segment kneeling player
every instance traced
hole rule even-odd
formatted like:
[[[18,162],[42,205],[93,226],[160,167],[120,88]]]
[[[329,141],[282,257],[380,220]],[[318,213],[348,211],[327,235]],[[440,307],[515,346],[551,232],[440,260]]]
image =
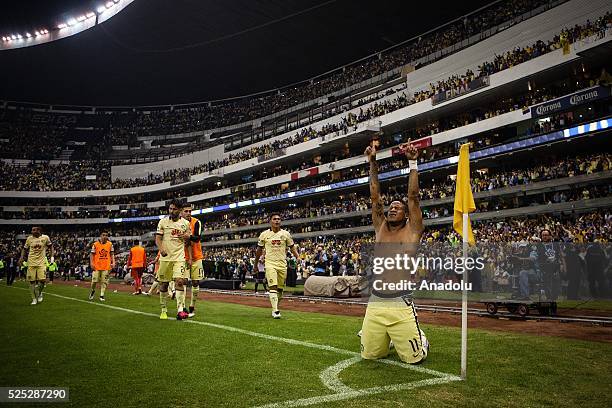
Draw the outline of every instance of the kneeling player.
[[[390,341],[392,341],[402,361],[412,364],[421,362],[427,357],[429,344],[418,324],[417,314],[412,301],[400,296],[379,297],[373,294],[368,304],[362,328],[361,343],[361,356],[366,359],[376,359],[386,357],[389,352]],[[414,257],[424,229],[420,207],[417,166],[418,150],[409,144],[401,146],[409,162],[408,205],[400,201],[391,202],[386,218],[384,212],[384,205],[381,198],[375,147],[370,145],[365,152],[370,164],[370,187],[373,223],[376,233],[376,244],[384,250],[394,244],[393,248],[406,248],[405,252]]]

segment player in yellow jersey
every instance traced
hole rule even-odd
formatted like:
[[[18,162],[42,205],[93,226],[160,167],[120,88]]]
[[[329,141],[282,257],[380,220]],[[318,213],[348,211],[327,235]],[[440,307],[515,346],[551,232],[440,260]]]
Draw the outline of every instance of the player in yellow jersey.
[[[99,301],[105,301],[105,291],[108,285],[110,272],[115,266],[115,259],[114,248],[112,244],[108,239],[110,233],[106,230],[102,230],[99,239],[95,241],[92,245],[90,253],[90,265],[92,269],[91,289],[89,297],[89,301],[94,299],[96,287],[99,281],[101,285]]]
[[[182,217],[189,222],[191,235],[188,243],[185,249],[186,268],[189,270],[189,277],[191,281],[191,297],[189,309],[189,317],[195,317],[195,307],[199,291],[199,287],[200,281],[204,278],[202,261],[203,257],[201,242],[201,222],[196,218],[191,216],[192,206],[189,204],[184,204],[182,211]]]
[[[18,265],[23,265],[26,250],[28,251],[27,262],[27,269],[26,278],[30,283],[30,290],[32,298],[31,306],[43,302],[43,290],[45,285],[46,273],[46,260],[47,250],[49,250],[50,262],[54,263],[54,257],[53,248],[50,239],[47,235],[42,234],[42,229],[39,225],[31,228],[31,235],[27,237],[26,241],[22,250]]]
[[[300,257],[298,247],[294,242],[289,232],[281,228],[281,216],[277,213],[273,213],[270,218],[271,228],[261,233],[258,240],[258,247],[256,253],[254,265],[257,265],[265,248],[265,261],[264,265],[266,278],[269,288],[269,296],[272,307],[272,317],[276,319],[280,318],[281,316],[278,306],[283,294],[287,270],[287,249],[290,249],[292,254],[296,259]]]
[[[184,312],[185,304],[185,293],[184,286],[187,282],[188,274],[185,267],[185,249],[186,243],[189,243],[190,231],[190,226],[188,221],[180,217],[181,205],[174,199],[169,206],[169,216],[160,220],[157,227],[155,242],[160,252],[160,264],[158,273],[160,285],[160,298],[161,310],[160,319],[167,319],[167,304],[166,295],[168,290],[169,282],[174,280],[175,284],[177,307],[177,320],[181,320],[187,317],[188,313]]]

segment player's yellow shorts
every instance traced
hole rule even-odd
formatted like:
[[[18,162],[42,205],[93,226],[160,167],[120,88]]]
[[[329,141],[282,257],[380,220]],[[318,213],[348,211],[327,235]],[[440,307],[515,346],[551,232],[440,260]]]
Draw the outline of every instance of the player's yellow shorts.
[[[192,261],[191,269],[186,262],[186,266],[190,271],[190,279],[193,280],[200,280],[204,279],[203,267],[202,260]]]
[[[93,271],[92,274],[92,282],[96,283],[100,282],[108,284],[109,280],[109,271]]]
[[[169,282],[175,279],[188,279],[189,275],[187,270],[185,267],[185,261],[165,261],[161,260],[159,264],[158,274],[158,278],[159,282]]]
[[[286,279],[287,271],[286,267],[282,268],[273,266],[265,265],[265,273],[266,279],[268,283],[268,286],[277,286],[277,288],[284,288]]]
[[[46,279],[46,266],[43,265],[39,266],[32,266],[28,265],[27,270],[26,277],[27,281],[42,281]]]
[[[361,342],[361,356],[365,359],[375,359],[387,357],[389,353],[389,343],[391,339],[402,362],[412,364],[420,362],[427,355],[423,351],[423,333],[419,328],[416,311],[412,304],[401,307],[387,307],[369,304],[367,308],[362,327]]]

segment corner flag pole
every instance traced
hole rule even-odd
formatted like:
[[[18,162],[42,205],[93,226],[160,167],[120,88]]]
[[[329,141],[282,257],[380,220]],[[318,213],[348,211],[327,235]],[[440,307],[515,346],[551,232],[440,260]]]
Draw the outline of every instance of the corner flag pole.
[[[475,242],[469,219],[469,213],[476,210],[470,183],[469,152],[469,144],[465,144],[460,147],[456,182],[453,227],[456,232],[462,236],[462,244],[464,264],[467,264],[468,248],[468,244],[474,244]],[[468,298],[466,286],[468,282],[468,273],[466,269],[462,275],[462,282],[464,283],[462,291],[461,338],[461,378],[465,380],[467,376],[467,304]]]
[[[467,303],[468,299],[466,285],[463,286],[462,293],[462,301],[461,324],[461,377],[464,381],[467,377]],[[469,221],[467,212],[462,214],[462,227],[463,237],[462,241],[464,264],[465,264],[467,258],[468,238],[468,225]],[[468,279],[468,272],[466,268],[462,278],[467,285]]]

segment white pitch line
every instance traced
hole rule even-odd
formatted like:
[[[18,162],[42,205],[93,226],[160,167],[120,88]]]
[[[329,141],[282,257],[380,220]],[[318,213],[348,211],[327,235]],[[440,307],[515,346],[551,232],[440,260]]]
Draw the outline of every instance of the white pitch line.
[[[313,397],[274,403],[258,406],[255,408],[276,408],[306,406],[361,397],[388,392],[392,392],[412,389],[425,386],[449,383],[455,381],[461,381],[461,378],[457,376],[448,376],[444,377],[428,379],[417,381],[410,383],[398,384],[369,388]]]
[[[360,353],[342,349],[331,346],[274,336],[219,324],[194,320],[183,320],[187,323],[201,325],[274,341],[353,356],[327,368],[320,375],[321,380],[326,387],[336,392],[331,394],[295,400],[267,404],[257,408],[273,408],[303,406],[348,399],[386,392],[406,390],[424,386],[460,381],[461,377],[418,366],[412,365],[388,359],[380,359],[376,361],[439,377],[431,379],[422,380],[410,383],[398,384],[355,390],[342,383],[338,376],[343,369],[361,360]],[[46,292],[45,295],[124,312],[158,318],[156,314],[106,304],[96,303],[86,300]],[[24,288],[14,288],[21,290],[28,291]]]
[[[354,391],[355,390],[346,385],[339,379],[339,375],[341,371],[350,366],[360,361],[361,361],[361,357],[353,357],[346,360],[341,361],[338,363],[323,370],[319,376],[323,384],[329,389],[337,393],[345,393]]]

